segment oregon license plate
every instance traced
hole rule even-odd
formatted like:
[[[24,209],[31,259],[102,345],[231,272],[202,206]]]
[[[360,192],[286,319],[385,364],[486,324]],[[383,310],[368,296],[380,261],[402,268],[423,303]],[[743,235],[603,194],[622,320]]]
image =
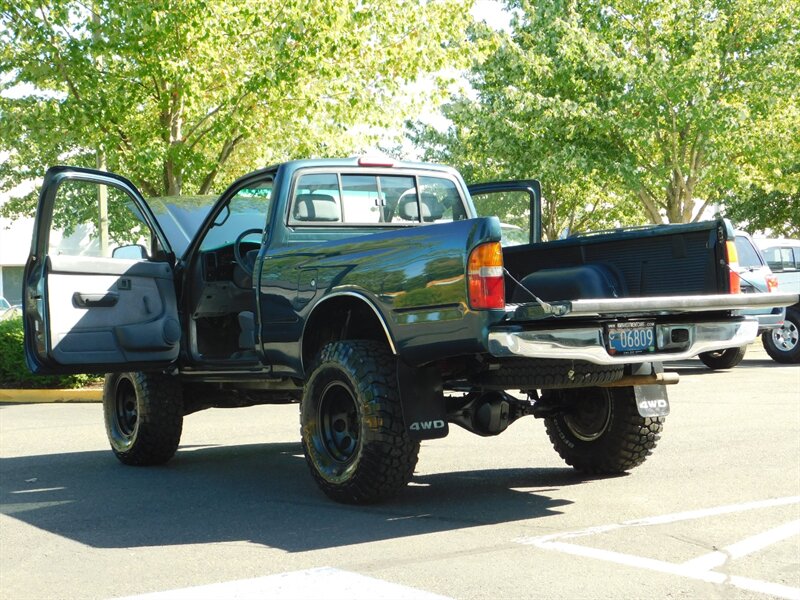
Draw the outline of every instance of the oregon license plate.
[[[637,354],[650,352],[654,352],[656,348],[654,323],[648,322],[629,322],[610,324],[607,327],[607,335],[609,354]]]

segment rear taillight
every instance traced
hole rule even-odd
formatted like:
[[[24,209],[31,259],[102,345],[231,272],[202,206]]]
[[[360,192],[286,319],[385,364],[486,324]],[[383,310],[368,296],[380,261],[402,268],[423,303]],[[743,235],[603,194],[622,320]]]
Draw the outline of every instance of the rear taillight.
[[[501,243],[497,242],[489,242],[477,246],[470,254],[468,262],[468,284],[469,303],[472,309],[501,309],[505,307],[505,291]]]
[[[738,271],[738,253],[735,244],[733,240],[726,241],[726,253],[727,265],[729,269],[729,293],[740,293],[741,280]]]
[[[769,275],[766,277],[767,289],[770,292],[777,290],[778,286],[778,280],[776,276],[772,275]]]

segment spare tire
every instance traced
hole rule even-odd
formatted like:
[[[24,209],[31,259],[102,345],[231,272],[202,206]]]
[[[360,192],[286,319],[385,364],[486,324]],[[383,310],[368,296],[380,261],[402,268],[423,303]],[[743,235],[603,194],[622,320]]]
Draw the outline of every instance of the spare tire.
[[[504,390],[557,389],[596,386],[617,381],[623,377],[625,365],[599,365],[586,361],[555,359],[527,358],[511,358],[501,363],[498,369],[483,372],[478,375],[476,383],[485,389]]]
[[[747,350],[747,346],[729,348],[722,350],[703,352],[698,355],[699,359],[708,367],[713,370],[722,369],[727,369],[732,368],[739,364],[743,359]]]

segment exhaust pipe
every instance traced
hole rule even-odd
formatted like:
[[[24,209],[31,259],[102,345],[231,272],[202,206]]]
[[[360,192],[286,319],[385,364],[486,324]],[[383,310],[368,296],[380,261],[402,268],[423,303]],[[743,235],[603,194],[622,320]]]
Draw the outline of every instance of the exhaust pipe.
[[[660,372],[647,375],[624,375],[621,379],[611,382],[599,385],[598,387],[624,387],[650,385],[673,385],[678,384],[680,378],[678,373],[669,372],[669,373]]]

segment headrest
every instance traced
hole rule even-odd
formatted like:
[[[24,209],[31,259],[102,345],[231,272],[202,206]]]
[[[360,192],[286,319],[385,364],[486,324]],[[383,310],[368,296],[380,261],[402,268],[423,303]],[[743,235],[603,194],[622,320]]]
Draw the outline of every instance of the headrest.
[[[421,206],[422,216],[422,221],[429,222],[440,219],[443,215],[443,209],[434,195],[426,193],[421,194],[421,202],[418,206],[416,195],[411,195],[401,200],[398,206],[398,214],[402,219],[410,221],[419,221],[419,211],[418,207]]]
[[[336,222],[340,221],[341,216],[339,208],[337,203],[333,196],[325,194],[300,194],[295,197],[294,219],[300,221],[332,222]]]

